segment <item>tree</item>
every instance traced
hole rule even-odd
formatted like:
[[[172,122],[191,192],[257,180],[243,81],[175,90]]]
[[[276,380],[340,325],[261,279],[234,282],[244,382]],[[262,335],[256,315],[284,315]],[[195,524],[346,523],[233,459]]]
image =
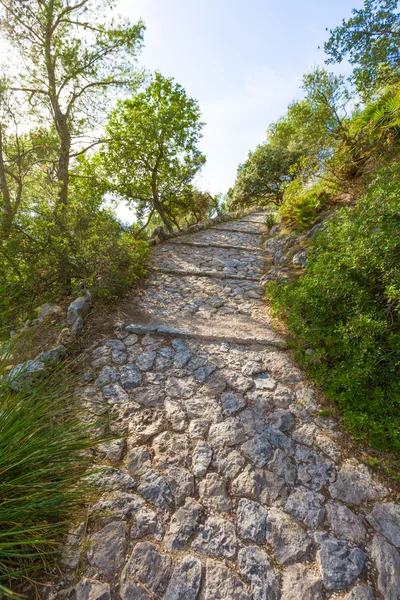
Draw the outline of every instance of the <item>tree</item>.
[[[230,209],[242,208],[260,203],[269,203],[280,204],[285,184],[289,183],[295,175],[295,165],[299,158],[299,153],[282,147],[275,147],[268,143],[263,143],[256,147],[255,152],[249,152],[247,161],[238,167],[237,178],[233,188],[228,193],[228,204]]]
[[[397,10],[399,0],[364,0],[364,8],[359,10],[353,9],[351,19],[343,20],[341,25],[330,31],[330,38],[324,45],[325,51],[330,58],[325,62],[330,63],[341,63],[347,56],[350,63],[354,66],[353,79],[359,92],[366,101],[371,93],[388,84],[398,81],[400,73],[400,16]]]
[[[57,226],[67,239],[69,235],[66,212],[68,200],[70,165],[72,159],[93,145],[93,137],[88,143],[88,133],[98,121],[99,111],[102,107],[101,98],[108,89],[131,86],[137,77],[134,67],[137,53],[141,46],[144,26],[142,22],[132,25],[128,22],[117,22],[108,18],[107,14],[114,6],[114,0],[28,0],[0,0],[1,29],[17,53],[24,70],[16,74],[11,88],[22,100],[27,101],[37,122],[51,123],[56,133],[56,147],[49,154],[49,162],[55,165],[57,188],[54,210]],[[60,259],[60,271],[63,275],[67,292],[71,277],[68,257],[65,252]]]
[[[116,108],[111,114],[106,129],[110,141],[101,154],[110,178],[111,188],[118,196],[135,205],[140,214],[154,210],[158,213],[167,229],[172,233],[171,212],[171,203],[185,195],[188,187],[205,162],[205,158],[196,146],[200,138],[203,124],[200,120],[200,113],[197,101],[188,97],[184,89],[171,78],[165,78],[157,71],[146,89],[130,99],[119,102]]]

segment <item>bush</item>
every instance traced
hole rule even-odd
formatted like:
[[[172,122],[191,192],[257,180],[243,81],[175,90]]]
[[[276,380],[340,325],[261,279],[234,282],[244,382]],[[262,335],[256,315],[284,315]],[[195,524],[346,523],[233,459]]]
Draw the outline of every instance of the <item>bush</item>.
[[[3,357],[0,368],[0,593],[13,598],[11,590],[16,591],[22,586],[42,579],[47,569],[54,565],[59,556],[60,544],[63,534],[67,533],[71,516],[74,520],[85,518],[85,503],[89,496],[89,489],[83,477],[88,471],[91,461],[90,453],[84,451],[94,444],[94,436],[83,423],[82,407],[75,402],[72,389],[77,385],[64,366],[46,376],[33,387],[28,385],[18,391],[11,391],[5,376],[6,358]]]
[[[328,202],[333,193],[333,189],[324,182],[320,181],[313,183],[311,187],[304,187],[300,178],[296,178],[286,187],[283,198],[283,202],[278,211],[283,220],[299,232],[310,228],[314,223],[318,215]]]
[[[380,171],[354,209],[343,208],[327,223],[327,232],[318,233],[311,249],[305,274],[297,280],[287,283],[269,282],[266,296],[271,300],[275,313],[281,313],[303,347],[312,347],[315,352],[311,356],[301,352],[300,357],[314,379],[330,397],[335,399],[344,412],[345,422],[356,437],[370,443],[378,449],[400,451],[400,391],[398,386],[400,365],[400,190],[400,164],[394,164]]]
[[[276,212],[272,212],[268,213],[265,219],[265,224],[268,229],[270,229],[275,225],[278,223],[278,218]]]

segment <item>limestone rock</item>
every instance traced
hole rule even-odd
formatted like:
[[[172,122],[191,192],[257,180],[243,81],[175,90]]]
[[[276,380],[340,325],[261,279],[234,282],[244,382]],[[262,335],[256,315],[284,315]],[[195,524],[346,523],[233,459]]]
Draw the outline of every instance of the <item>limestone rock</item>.
[[[166,592],[172,571],[172,561],[168,556],[161,554],[153,544],[149,542],[139,542],[135,547],[124,569],[121,580],[121,596],[124,600],[148,598],[152,596],[140,596],[141,591],[141,587],[137,585],[137,581],[141,584],[153,594],[157,597],[162,597]]]
[[[174,498],[176,507],[182,505],[186,498],[194,495],[194,479],[192,474],[186,469],[176,466],[172,466],[165,471],[165,477]]]
[[[366,534],[366,530],[361,519],[350,510],[349,508],[342,504],[333,501],[329,501],[326,506],[327,514],[327,522],[334,534],[340,538],[350,540],[357,544],[361,543],[365,540]]]
[[[232,506],[231,501],[227,493],[225,480],[222,477],[215,473],[208,473],[200,483],[199,486],[200,499],[203,505],[212,512],[218,512],[218,513],[230,511]]]
[[[151,504],[152,504],[161,510],[169,510],[173,502],[172,494],[170,489],[161,475],[157,471],[149,470],[141,477],[139,486],[138,487],[138,492]]]
[[[234,524],[229,521],[219,518],[213,517],[209,517],[206,521],[203,529],[197,535],[192,543],[193,550],[211,556],[218,558],[224,558],[233,559],[236,552],[237,543]]]
[[[186,500],[185,504],[175,512],[171,519],[170,526],[164,541],[166,549],[172,552],[184,549],[186,545],[195,532],[201,514],[202,506],[195,500],[191,498]]]
[[[216,561],[208,558],[206,565],[206,574],[204,600],[253,600],[250,591],[236,575],[222,563]]]
[[[310,570],[309,565],[296,564],[288,566],[283,575],[282,590],[281,600],[323,600],[322,589],[322,580]]]
[[[358,463],[354,459],[350,459],[343,462],[342,467],[339,472],[335,483],[331,485],[329,489],[332,497],[342,501],[347,504],[358,505],[365,501],[376,500],[383,498],[387,494],[387,490],[380,484],[373,479],[367,467]]]
[[[74,587],[75,596],[74,596],[76,600],[111,600],[111,595],[110,588],[109,584],[100,582],[96,580],[84,578]]]
[[[376,504],[371,512],[367,517],[368,520],[374,529],[383,535],[395,546],[399,548],[400,546],[400,505],[392,503],[386,503],[382,504]]]
[[[311,491],[304,487],[297,487],[290,495],[285,505],[285,511],[304,523],[308,527],[312,529],[317,529],[323,522],[325,515],[325,510],[323,506],[324,498],[321,494]]]
[[[375,600],[375,596],[371,587],[364,585],[357,585],[345,596],[343,600]]]
[[[265,552],[256,546],[250,546],[240,549],[238,556],[238,565],[239,571],[244,580],[251,586],[253,600],[263,600],[267,598],[270,600],[279,600],[280,596],[280,592],[279,571],[273,564],[271,560]]]
[[[385,600],[397,600],[400,596],[400,555],[396,550],[383,536],[376,534],[372,540],[371,556],[375,563],[378,573],[378,588]]]
[[[126,521],[116,521],[110,523],[104,527],[98,532],[91,536],[90,542],[90,546],[87,553],[88,560],[101,574],[108,575],[113,575],[122,567],[127,547],[126,536]]]
[[[317,553],[317,560],[322,574],[324,586],[329,591],[346,589],[357,579],[363,567],[366,557],[363,551],[358,548],[350,548],[346,542],[335,538],[325,533],[318,532],[313,536],[320,547]]]
[[[203,566],[201,562],[196,558],[188,555],[173,572],[165,595],[163,600],[196,600],[197,596],[199,592],[202,578]]]
[[[212,459],[213,454],[212,447],[207,442],[203,441],[199,441],[196,446],[192,456],[192,467],[194,475],[199,478],[203,477],[207,471]]]
[[[305,561],[311,554],[313,547],[313,543],[311,539],[301,526],[290,516],[278,508],[271,507],[266,512],[266,541],[271,546],[278,561],[282,564]]]
[[[263,544],[265,540],[266,530],[266,511],[259,503],[246,499],[241,499],[238,505],[237,514],[238,534],[243,540],[253,542],[257,544]]]

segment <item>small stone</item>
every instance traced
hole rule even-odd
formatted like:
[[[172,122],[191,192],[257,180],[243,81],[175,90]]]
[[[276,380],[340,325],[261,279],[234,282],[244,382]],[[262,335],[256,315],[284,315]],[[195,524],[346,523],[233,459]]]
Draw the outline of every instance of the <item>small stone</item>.
[[[261,373],[265,370],[262,364],[257,362],[251,361],[247,361],[243,366],[241,370],[244,376],[251,377],[253,376]]]
[[[136,446],[128,452],[126,460],[126,467],[129,474],[133,476],[140,476],[147,472],[151,467],[151,460],[149,452],[145,446]]]
[[[131,446],[144,443],[164,429],[165,423],[165,419],[162,412],[150,409],[146,409],[141,411],[133,417],[129,425],[131,435],[129,439],[129,442]]]
[[[126,443],[124,439],[117,439],[99,445],[97,448],[98,452],[108,460],[114,464],[116,464],[122,460],[124,454]]]
[[[330,500],[326,505],[327,515],[327,521],[330,528],[337,537],[350,540],[357,544],[361,543],[365,540],[366,534],[366,530],[360,518],[356,515],[346,506]]]
[[[187,350],[182,350],[184,351],[178,351],[175,356],[174,359],[174,367],[177,369],[182,369],[188,362],[192,356],[191,352]]]
[[[187,436],[184,434],[180,434],[169,431],[165,431],[156,436],[152,445],[154,452],[153,464],[154,464],[156,468],[164,469],[172,465],[186,466],[188,461],[189,449]]]
[[[167,418],[170,422],[174,430],[179,432],[185,430],[187,425],[185,412],[182,407],[178,402],[167,399],[165,402],[165,409]]]
[[[268,373],[264,373],[264,374],[257,375],[254,379],[254,383],[257,390],[266,390],[270,391],[275,389],[277,384],[277,383],[273,378],[272,379]]]
[[[186,498],[194,495],[194,479],[192,474],[186,469],[174,466],[173,466],[165,471],[165,477],[174,497],[175,503],[178,506],[184,503]]]
[[[382,534],[395,546],[399,548],[400,546],[400,505],[392,503],[387,503],[383,504],[376,504],[371,512],[367,517],[368,521],[375,530]]]
[[[212,459],[213,453],[212,448],[207,442],[203,441],[199,441],[197,444],[192,456],[192,467],[194,475],[199,478],[203,477],[207,471]]]
[[[162,510],[168,511],[173,502],[172,493],[162,476],[156,471],[150,470],[141,477],[139,486],[138,487],[138,492],[151,504]]]
[[[292,461],[290,457],[282,450],[278,448],[275,450],[273,458],[268,463],[268,469],[283,478],[288,485],[294,486],[296,479],[297,474],[297,470],[295,465]]]
[[[344,461],[342,466],[338,474],[336,482],[330,486],[329,490],[333,498],[340,500],[347,504],[360,505],[362,502],[381,499],[387,494],[387,490],[380,484],[373,479],[367,467],[358,463],[353,459],[349,459]]]
[[[133,324],[126,326],[126,331],[130,332],[130,333],[138,335],[142,335],[155,332],[157,328],[157,326]]]
[[[146,388],[137,388],[131,392],[132,396],[137,403],[144,407],[151,408],[163,407],[164,405],[165,392],[154,387]]]
[[[171,519],[169,529],[164,540],[165,546],[167,550],[173,552],[181,550],[185,548],[188,542],[193,535],[196,529],[201,513],[202,507],[197,501],[192,498],[188,498],[183,506],[174,513]]]
[[[295,422],[295,416],[288,410],[278,410],[268,415],[267,422],[271,424],[272,426],[277,428],[285,432],[288,432],[292,429]]]
[[[61,307],[57,305],[49,303],[45,303],[38,309],[37,318],[40,321],[48,317],[60,317],[63,313],[63,311]]]
[[[200,499],[204,506],[212,512],[227,512],[231,510],[231,501],[227,493],[225,480],[215,473],[208,473],[200,483],[199,486]]]
[[[343,600],[375,600],[375,596],[371,587],[364,585],[357,585],[345,596]]]
[[[91,297],[89,293],[86,293],[85,296],[80,297],[73,301],[69,306],[67,310],[67,321],[68,325],[73,325],[79,317],[85,318],[90,311],[91,301]]]
[[[235,450],[231,450],[227,448],[219,448],[214,454],[214,461],[215,467],[220,474],[228,479],[232,479],[236,477],[243,469],[246,463],[245,458],[241,455],[239,451]]]
[[[189,427],[189,437],[193,440],[202,440],[207,437],[208,432],[210,424],[207,420],[203,419],[195,419],[190,422]]]
[[[126,536],[126,521],[115,521],[108,524],[92,536],[90,542],[90,546],[87,553],[88,560],[101,574],[108,575],[113,575],[122,567],[127,547]]]
[[[134,519],[133,524],[130,531],[130,538],[136,539],[152,535],[158,532],[158,521],[157,514],[153,511],[147,507],[143,507],[134,515]]]
[[[239,535],[243,540],[253,542],[259,544],[263,544],[265,540],[266,530],[266,511],[259,503],[246,499],[240,499],[237,511],[237,517],[238,531]]]
[[[114,367],[106,365],[101,370],[99,375],[94,383],[100,387],[114,383],[116,383],[119,379],[119,375],[118,370]]]
[[[134,345],[138,342],[139,339],[137,335],[135,334],[131,334],[124,338],[124,344],[126,347],[130,347]]]
[[[271,546],[278,561],[284,565],[295,562],[305,561],[311,554],[313,547],[313,543],[311,539],[300,525],[290,516],[278,508],[271,507],[267,510],[266,517],[266,541]]]
[[[315,530],[323,523],[325,516],[325,510],[323,506],[324,498],[321,494],[314,492],[303,487],[297,487],[290,495],[285,505],[285,511],[304,523],[308,527]]]
[[[195,380],[191,377],[184,377],[179,379],[175,377],[169,377],[166,382],[165,388],[168,395],[174,398],[189,398],[193,395],[195,388]]]
[[[289,494],[289,488],[284,479],[273,472],[266,470],[259,470],[257,476],[259,483],[259,489],[260,487],[259,496],[260,500],[264,505],[269,506],[273,505],[278,506],[282,506],[285,501],[286,501]]]
[[[206,396],[217,397],[224,392],[227,386],[226,380],[223,378],[219,372],[213,372],[207,380],[203,387],[200,391]]]
[[[139,542],[135,547],[124,569],[121,581],[121,590],[120,594],[123,600],[141,600],[153,597],[151,596],[141,596],[135,590],[138,582],[157,597],[161,597],[166,593],[172,570],[172,561],[169,557],[160,553],[152,543],[147,542]],[[139,591],[143,588],[139,587]]]
[[[100,582],[93,579],[84,578],[75,586],[74,591],[74,596],[75,600],[111,600],[111,595],[110,588],[109,584]]]
[[[296,564],[295,565],[291,565],[284,571],[282,586],[282,595],[281,600],[323,600],[322,589],[322,582],[319,577],[312,573],[308,565]]]
[[[208,558],[206,565],[206,574],[204,600],[252,600],[252,596],[243,582],[226,566],[221,563]]]
[[[318,532],[314,534],[315,541],[321,546],[317,553],[317,561],[320,568],[323,579],[324,586],[328,591],[346,589],[357,579],[363,567],[366,557],[363,551],[358,548],[349,548],[347,543],[323,532]]]
[[[371,556],[375,563],[378,573],[378,588],[385,600],[397,600],[400,596],[400,555],[396,550],[383,536],[376,534],[372,541]]]
[[[142,376],[139,370],[135,364],[129,364],[124,366],[120,367],[120,375],[121,385],[127,390],[135,388],[140,386],[142,382]]]
[[[296,449],[295,456],[298,467],[298,477],[302,483],[317,491],[329,483],[330,477],[334,464],[322,454],[307,447],[299,444]]]
[[[232,481],[231,488],[233,494],[240,497],[244,496],[253,499],[259,499],[262,485],[263,482],[261,478],[252,466],[247,465],[239,475]]]
[[[196,558],[189,555],[181,562],[179,566],[174,569],[165,595],[163,600],[196,600],[200,589],[203,567],[202,563]]]
[[[206,521],[203,529],[197,535],[192,543],[192,547],[195,551],[218,558],[222,558],[233,559],[235,556],[237,544],[234,524],[229,521],[219,518],[213,517],[209,517]]]
[[[220,421],[223,419],[221,408],[216,400],[212,398],[199,397],[187,399],[185,402],[186,411],[189,419],[203,419],[209,422],[215,422]]]
[[[240,549],[238,556],[238,563],[239,571],[244,580],[250,585],[252,593],[253,600],[263,600],[267,598],[270,600],[279,600],[280,596],[280,592],[279,571],[273,564],[271,560],[265,552],[256,546],[250,546]]]
[[[229,416],[236,413],[247,405],[247,401],[244,399],[243,395],[237,392],[233,392],[229,391],[222,394],[221,399],[222,408],[225,415]]]
[[[105,399],[111,404],[119,404],[127,401],[129,397],[122,387],[118,384],[111,384],[103,387],[102,392]]]
[[[142,371],[146,372],[151,370],[152,368],[157,355],[156,356],[156,352],[152,351],[145,351],[136,358],[136,366]]]
[[[112,520],[120,520],[129,518],[142,508],[144,504],[144,500],[138,495],[117,490],[103,496],[91,509],[91,514],[95,515],[100,515],[103,519],[106,518]]]
[[[244,443],[241,447],[241,452],[258,467],[263,468],[272,456],[274,451],[269,441],[268,437],[264,434],[260,434],[255,436],[251,439]]]
[[[233,417],[230,417],[223,422],[211,425],[209,432],[209,441],[214,447],[224,446],[231,447],[237,445],[245,440],[245,436],[241,427]]]
[[[304,444],[308,446],[313,446],[314,442],[318,429],[314,423],[306,423],[295,429],[292,433],[292,437],[297,443]]]
[[[245,393],[253,387],[253,380],[235,372],[230,370],[223,370],[222,374],[229,386],[233,388],[236,392]]]

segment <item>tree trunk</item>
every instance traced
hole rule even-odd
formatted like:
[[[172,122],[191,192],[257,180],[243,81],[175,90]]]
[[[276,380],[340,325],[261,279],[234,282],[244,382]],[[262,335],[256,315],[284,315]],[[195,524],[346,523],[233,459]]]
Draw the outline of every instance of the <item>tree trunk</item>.
[[[3,149],[3,140],[2,127],[0,123],[0,190],[3,200],[3,205],[2,209],[3,214],[1,217],[1,239],[7,238],[10,234],[14,216],[9,189],[6,177]]]
[[[152,180],[152,190],[153,200],[154,206],[161,218],[169,233],[173,234],[173,229],[172,225],[170,221],[167,217],[158,193],[156,182],[156,171],[153,171]]]

